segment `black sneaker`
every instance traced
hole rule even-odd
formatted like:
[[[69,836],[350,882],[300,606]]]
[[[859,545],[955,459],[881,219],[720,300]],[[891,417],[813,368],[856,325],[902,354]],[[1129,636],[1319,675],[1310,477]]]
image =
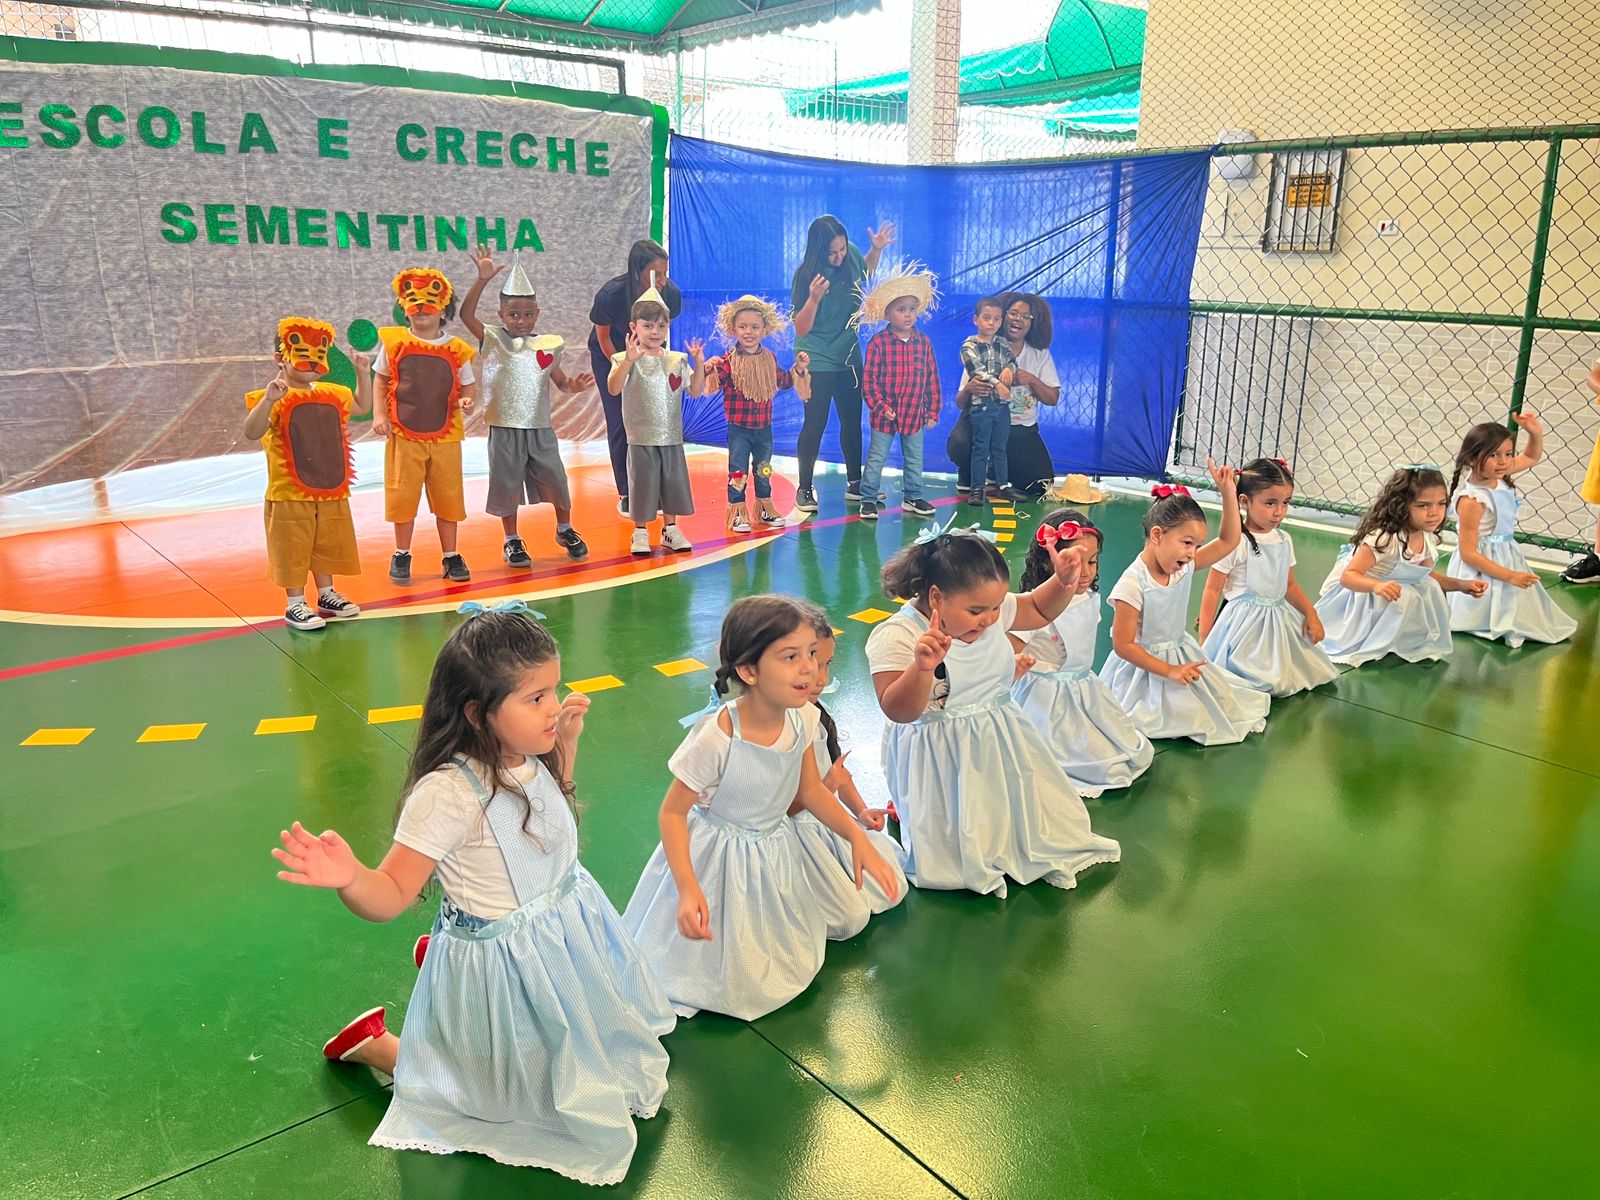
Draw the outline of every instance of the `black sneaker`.
[[[389,570],[389,579],[396,584],[409,584],[411,580],[411,552],[398,550],[393,553]]]
[[[862,501],[859,513],[861,520],[874,521],[878,520],[879,514],[878,505],[874,502],[870,501]]]
[[[847,503],[859,503],[862,499],[862,494],[860,481],[848,482],[844,497]],[[881,505],[886,498],[886,494],[880,491],[876,498],[876,502]]]
[[[933,506],[923,499],[903,499],[902,508],[903,512],[919,517],[926,518],[932,517],[936,514]]]
[[[995,494],[998,499],[1014,504],[1030,503],[1030,497],[1009,484],[998,489]]]
[[[555,541],[564,548],[571,559],[580,561],[589,555],[589,549],[583,538],[572,527],[565,530],[556,530]]]
[[[969,506],[981,508],[985,506],[985,499],[981,492],[974,491],[966,502]]]
[[[321,617],[334,619],[351,619],[359,615],[360,611],[358,606],[332,588],[319,593],[317,601],[317,611]]]
[[[508,565],[518,568],[526,568],[532,566],[532,560],[526,550],[524,543],[520,537],[511,537],[506,539],[503,548],[503,558]]]
[[[799,511],[814,513],[819,510],[814,488],[802,488],[797,491],[795,505]]]
[[[320,615],[305,604],[303,600],[295,603],[285,611],[285,623],[291,628],[307,631],[324,629],[326,622]]]
[[[1592,551],[1581,559],[1571,564],[1562,572],[1560,579],[1566,583],[1576,585],[1589,585],[1600,584],[1600,555]]]
[[[442,561],[442,569],[446,580],[454,582],[466,582],[471,580],[470,571],[462,556],[458,553],[445,555]]]

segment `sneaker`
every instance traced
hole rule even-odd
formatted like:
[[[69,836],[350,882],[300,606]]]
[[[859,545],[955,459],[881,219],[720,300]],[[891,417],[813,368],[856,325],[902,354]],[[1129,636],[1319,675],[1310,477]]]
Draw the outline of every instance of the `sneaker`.
[[[985,506],[986,501],[982,493],[974,490],[966,502],[968,506],[981,508]]]
[[[285,622],[291,628],[310,631],[323,629],[327,622],[301,600],[285,610]]]
[[[844,498],[847,502],[858,503],[863,499],[862,495],[860,481],[848,483]],[[886,493],[880,491],[875,500],[881,505],[886,498]]]
[[[814,488],[802,488],[797,491],[795,505],[799,511],[813,513],[819,510]]]
[[[354,1019],[325,1044],[322,1051],[325,1058],[331,1061],[348,1061],[355,1052],[387,1032],[384,1020],[385,1009],[381,1006],[369,1010]]]
[[[471,579],[470,571],[462,556],[458,553],[445,555],[442,561],[442,570],[446,580],[454,582],[465,582]]]
[[[532,566],[532,561],[521,538],[513,536],[506,539],[503,546],[503,558],[508,565],[518,568],[526,568]]]
[[[563,547],[570,558],[575,561],[585,559],[589,553],[589,548],[584,540],[575,529],[570,527],[564,530],[557,529],[555,536],[556,542]]]
[[[1592,551],[1581,559],[1571,564],[1562,572],[1560,579],[1565,583],[1577,585],[1587,585],[1600,584],[1600,555]]]
[[[418,937],[413,947],[413,956],[416,967],[420,970],[423,964],[431,938],[430,934],[423,934]]]
[[[630,516],[629,501],[628,496],[620,496],[617,505],[617,510],[620,516],[627,520]]]
[[[630,545],[630,553],[637,555],[649,555],[651,551],[648,529],[642,528],[635,528]]]
[[[318,594],[317,608],[319,615],[326,618],[341,619],[355,618],[361,612],[358,606],[333,589],[329,589]]]
[[[1030,502],[1030,497],[1009,484],[996,490],[995,497],[1012,504],[1025,504]]]
[[[763,508],[759,515],[762,523],[770,527],[785,527],[787,523],[785,517],[778,514],[775,510]]]
[[[664,527],[662,535],[662,546],[670,551],[682,553],[692,551],[692,545],[675,524],[669,524]]]
[[[389,570],[389,579],[396,584],[409,584],[411,580],[411,552],[398,550],[393,553]]]
[[[933,517],[935,513],[934,507],[924,499],[905,499],[902,504],[903,512],[919,517],[928,518]]]
[[[745,509],[742,505],[729,508],[728,519],[728,526],[731,532],[738,534],[751,532],[752,528]]]
[[[875,502],[869,501],[862,501],[859,513],[861,520],[876,521],[879,516],[879,511],[878,506]]]

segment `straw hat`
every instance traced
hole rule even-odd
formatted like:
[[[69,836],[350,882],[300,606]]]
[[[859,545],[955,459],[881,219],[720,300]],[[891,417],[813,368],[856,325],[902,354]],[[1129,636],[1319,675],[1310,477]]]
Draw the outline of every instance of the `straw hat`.
[[[1092,486],[1087,476],[1082,474],[1068,474],[1060,484],[1051,486],[1045,493],[1044,498],[1054,503],[1093,505],[1102,502],[1108,497],[1105,492]]]
[[[716,323],[719,330],[728,338],[734,338],[733,322],[741,312],[750,311],[757,313],[763,320],[763,338],[781,332],[789,323],[773,302],[750,294],[746,294],[722,305],[717,312]]]
[[[904,296],[916,299],[918,317],[936,307],[938,299],[935,276],[929,269],[918,263],[897,260],[880,266],[877,271],[861,285],[861,305],[851,322],[856,325],[881,324],[886,320],[885,311],[890,304]]]

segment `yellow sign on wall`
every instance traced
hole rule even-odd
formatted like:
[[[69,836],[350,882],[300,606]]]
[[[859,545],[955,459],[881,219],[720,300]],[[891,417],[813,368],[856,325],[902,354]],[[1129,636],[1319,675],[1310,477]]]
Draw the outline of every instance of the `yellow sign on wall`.
[[[1332,173],[1294,174],[1287,179],[1286,194],[1286,206],[1290,208],[1311,208],[1324,207],[1328,205],[1333,183]]]

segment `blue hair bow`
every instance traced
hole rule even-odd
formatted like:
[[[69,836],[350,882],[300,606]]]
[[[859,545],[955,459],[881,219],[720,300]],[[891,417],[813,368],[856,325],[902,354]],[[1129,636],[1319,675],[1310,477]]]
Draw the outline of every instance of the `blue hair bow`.
[[[705,718],[718,712],[725,702],[724,697],[718,692],[714,684],[710,686],[710,697],[708,703],[700,709],[680,718],[679,725],[685,728],[692,728]]]
[[[840,687],[840,680],[833,678],[830,682],[821,689],[820,695],[830,695],[836,693]]]
[[[1443,467],[1435,463],[1402,463],[1397,465],[1396,469],[1408,471],[1431,471],[1441,473],[1443,472]]]
[[[487,606],[477,601],[466,601],[459,605],[455,612],[470,617],[476,617],[489,613],[525,613],[540,621],[546,620],[545,614],[530,608],[522,599],[507,599]]]
[[[965,528],[955,528],[955,523],[960,514],[958,510],[942,527],[934,523],[927,524],[913,540],[913,545],[924,545],[932,542],[945,535],[958,536],[975,536],[993,543],[997,542],[997,535],[992,531],[983,529],[976,522]]]

